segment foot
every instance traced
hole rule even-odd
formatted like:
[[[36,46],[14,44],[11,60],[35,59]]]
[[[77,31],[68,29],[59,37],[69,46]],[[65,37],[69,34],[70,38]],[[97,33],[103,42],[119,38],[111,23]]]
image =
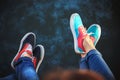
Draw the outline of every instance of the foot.
[[[84,53],[85,51],[85,50],[83,46],[83,39],[86,37],[87,33],[83,25],[80,15],[76,13],[75,13],[71,15],[70,22],[70,28],[72,32],[74,40],[74,49],[76,53]]]
[[[100,38],[101,34],[101,28],[98,24],[94,24],[92,25],[88,28],[87,33],[89,36],[88,36],[84,39],[83,44],[84,47],[86,52],[83,54],[81,54],[82,59],[84,57],[85,57],[90,50],[95,49],[95,46]]]
[[[34,66],[36,70],[37,73],[39,68],[39,67],[43,60],[44,56],[44,47],[41,45],[37,45],[33,51],[33,59],[32,59]]]
[[[16,55],[12,61],[11,64],[12,68],[15,69],[15,66],[14,66],[16,62],[17,62],[20,57],[29,56],[31,56],[32,58],[33,53],[32,52],[35,46],[36,41],[36,37],[34,33],[30,32],[26,34],[25,35],[22,39],[20,43],[20,46],[18,51]],[[27,54],[26,55],[26,53],[27,53]]]
[[[89,35],[87,35],[84,40],[83,43],[84,48],[86,52],[82,54],[81,55],[82,58],[84,58],[90,50],[95,49],[96,49],[94,45],[92,40],[91,39]]]
[[[101,34],[101,28],[98,24],[94,24],[90,26],[87,30],[87,32],[90,36],[90,37],[92,40],[95,46],[100,38]]]

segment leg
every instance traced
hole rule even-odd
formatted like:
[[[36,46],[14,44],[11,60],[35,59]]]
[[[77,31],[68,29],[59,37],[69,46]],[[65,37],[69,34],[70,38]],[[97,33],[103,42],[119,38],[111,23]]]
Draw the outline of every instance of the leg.
[[[76,13],[75,13],[71,15],[70,22],[70,27],[73,35],[74,41],[74,49],[77,54],[81,55],[80,67],[82,69],[87,69],[95,71],[99,73],[103,76],[108,80],[113,80],[114,78],[112,73],[107,65],[103,59],[98,51],[96,51],[95,46],[97,43],[100,37],[101,33],[101,29],[99,25],[95,24],[90,26],[87,31],[85,29],[82,22],[80,15]]]
[[[80,69],[84,69],[84,66],[86,63],[87,69],[92,70],[96,72],[101,74],[101,75],[105,77],[106,80],[114,80],[114,77],[110,69],[102,57],[100,52],[97,51],[94,46],[92,41],[88,35],[84,40],[83,43],[83,45],[86,51],[86,53],[82,54],[81,55]]]
[[[95,45],[96,45],[100,37],[101,33],[101,29],[99,25],[98,24],[94,24],[89,27],[87,31],[84,29],[84,26],[81,18],[79,14],[75,13],[71,15],[70,22],[70,28],[73,35],[74,43],[74,49],[77,54],[81,54],[86,52],[85,51],[82,42],[83,44],[83,40],[86,36],[88,33],[90,35],[92,40],[93,40],[94,44]],[[88,65],[84,60],[86,59],[81,59],[80,64],[81,62],[81,68],[84,69],[88,69]]]
[[[34,66],[32,62],[32,61],[33,60],[28,57],[21,57],[16,64],[15,71],[16,69],[16,74],[19,80],[39,80],[36,72],[34,68]]]
[[[21,80],[38,80],[38,77],[36,72],[38,71],[40,64],[41,64],[44,57],[44,47],[41,45],[37,45],[35,48],[36,37],[34,33],[30,32],[28,33],[22,38],[18,52],[14,58],[11,63],[12,68],[15,69],[16,73],[17,74],[10,75],[6,77],[2,78],[0,78],[0,80],[18,80],[16,79]]]

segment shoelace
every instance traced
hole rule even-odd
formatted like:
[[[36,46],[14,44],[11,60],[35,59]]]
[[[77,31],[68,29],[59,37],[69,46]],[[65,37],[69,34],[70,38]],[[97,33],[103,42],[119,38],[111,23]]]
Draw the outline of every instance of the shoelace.
[[[83,34],[88,34],[89,36],[95,33],[92,32],[88,33],[87,33],[86,28],[82,27],[80,28],[82,28],[82,32]]]
[[[21,58],[23,55],[24,54],[28,53],[29,55],[33,55],[31,50],[27,49],[29,44],[25,44],[25,46],[23,48],[19,53],[15,59],[16,62],[20,56]]]
[[[86,34],[90,35],[89,36],[95,33],[91,32]]]

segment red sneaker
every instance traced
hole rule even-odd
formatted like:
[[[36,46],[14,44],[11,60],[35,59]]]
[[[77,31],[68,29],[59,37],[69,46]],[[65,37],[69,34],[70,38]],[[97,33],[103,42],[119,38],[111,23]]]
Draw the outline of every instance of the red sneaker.
[[[11,63],[12,68],[15,69],[15,66],[14,66],[16,62],[17,62],[20,57],[22,57],[22,55],[26,52],[31,55],[33,55],[32,52],[35,46],[36,41],[36,37],[34,33],[30,32],[26,34],[25,35],[22,39],[20,43],[20,46],[18,51],[16,55],[13,59]]]

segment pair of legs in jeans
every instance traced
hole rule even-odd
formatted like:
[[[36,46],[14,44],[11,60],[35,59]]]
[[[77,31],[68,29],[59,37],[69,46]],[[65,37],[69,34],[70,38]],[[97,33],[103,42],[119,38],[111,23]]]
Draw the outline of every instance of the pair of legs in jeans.
[[[12,68],[15,70],[15,74],[12,74],[6,77],[0,79],[1,80],[39,80],[39,78],[37,74],[38,70],[39,67],[44,57],[44,47],[41,45],[37,45],[36,47],[36,35],[34,33],[30,32],[26,34],[22,39],[20,43],[20,46],[18,52],[14,58],[11,63]]]
[[[106,80],[115,80],[115,79],[110,69],[107,65],[103,58],[102,57],[101,53],[96,50],[95,46],[97,43],[100,37],[101,33],[101,27],[99,25],[95,24],[92,25],[86,30],[83,25],[80,15],[76,13],[75,13],[71,15],[70,22],[70,27],[73,35],[74,41],[74,48],[76,53],[81,56],[80,65],[80,69],[82,70],[86,69],[84,70],[91,70],[96,72],[102,75],[105,79]]]
[[[1,80],[39,80],[38,76],[34,68],[34,66],[30,58],[26,57],[23,57],[19,59],[18,63],[19,63],[21,64],[17,65],[15,70],[16,72],[16,74],[12,74],[6,77],[0,79]]]
[[[102,75],[105,79],[106,80],[114,80],[114,77],[111,71],[105,62],[100,53],[96,50],[95,46],[97,43],[100,37],[101,33],[101,29],[99,25],[95,24],[91,25],[88,29],[87,32],[83,25],[80,16],[76,13],[75,13],[71,15],[70,22],[70,27],[73,35],[74,41],[74,48],[76,53],[81,56],[80,65],[80,69],[85,69],[94,71]],[[30,32],[31,33],[27,33],[22,39],[20,45],[20,47],[17,54],[14,58],[11,64],[12,68],[16,70],[15,71],[16,73],[0,79],[1,80],[39,80],[37,73],[39,67],[43,59],[44,55],[44,47],[41,45],[39,45],[35,46],[36,40],[35,34]]]

